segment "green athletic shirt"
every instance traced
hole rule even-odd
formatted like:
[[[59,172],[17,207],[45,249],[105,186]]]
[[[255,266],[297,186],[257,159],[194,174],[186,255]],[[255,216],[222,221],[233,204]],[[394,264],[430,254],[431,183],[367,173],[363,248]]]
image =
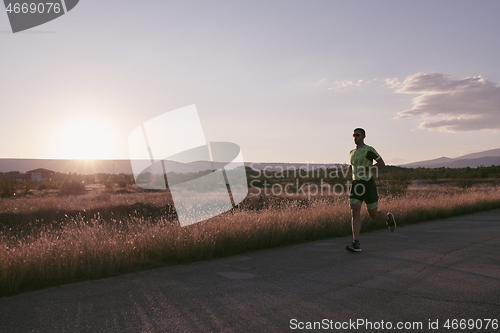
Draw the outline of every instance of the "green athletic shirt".
[[[369,181],[372,177],[371,169],[367,171],[366,168],[373,165],[373,160],[378,160],[382,157],[378,153],[374,148],[370,146],[365,144],[364,146],[358,149],[354,149],[350,151],[350,162],[352,166],[352,180],[364,180]]]

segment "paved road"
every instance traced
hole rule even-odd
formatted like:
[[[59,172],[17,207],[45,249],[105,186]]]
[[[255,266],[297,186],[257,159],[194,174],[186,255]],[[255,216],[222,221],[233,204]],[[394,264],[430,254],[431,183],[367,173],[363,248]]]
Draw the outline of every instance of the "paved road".
[[[327,325],[345,325],[338,332],[364,332],[369,324],[345,326],[357,320],[369,320],[372,324],[372,331],[387,331],[388,321],[395,327],[400,322],[408,324],[422,322],[423,330],[409,330],[405,331],[459,332],[459,330],[443,330],[446,319],[477,319],[494,318],[500,321],[500,209],[464,216],[401,227],[392,234],[385,230],[362,234],[363,253],[349,253],[343,249],[349,238],[344,237],[255,252],[226,258],[159,269],[107,279],[72,284],[0,299],[0,332],[246,332],[285,332],[308,322],[333,320]],[[439,320],[439,330],[428,330],[429,321]]]

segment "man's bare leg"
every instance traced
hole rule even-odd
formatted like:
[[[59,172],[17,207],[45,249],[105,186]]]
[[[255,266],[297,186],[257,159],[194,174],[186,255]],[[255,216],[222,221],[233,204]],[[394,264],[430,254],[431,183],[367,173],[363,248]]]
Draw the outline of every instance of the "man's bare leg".
[[[377,208],[373,209],[368,211],[370,218],[374,220],[379,220],[388,221],[389,219],[389,218],[386,213],[387,212],[381,211],[377,211]]]
[[[361,212],[361,205],[357,204],[350,204],[351,211],[352,215],[352,230],[353,240],[359,240],[361,225],[360,210]]]
[[[367,210],[370,216],[373,220],[384,220],[389,228],[390,232],[394,232],[396,228],[396,222],[395,224],[394,214],[390,213],[387,213],[383,211],[379,211],[375,208],[371,210]]]

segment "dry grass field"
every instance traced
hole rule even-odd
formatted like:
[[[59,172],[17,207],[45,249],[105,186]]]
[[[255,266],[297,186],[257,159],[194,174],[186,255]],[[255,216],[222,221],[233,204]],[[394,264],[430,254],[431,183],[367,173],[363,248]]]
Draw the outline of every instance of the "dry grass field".
[[[350,215],[347,195],[287,196],[249,195],[238,208],[206,221],[182,228],[177,222],[171,199],[166,192],[141,192],[132,187],[128,188],[131,193],[118,193],[96,186],[88,189],[87,193],[75,196],[60,196],[55,192],[45,191],[21,198],[0,198],[0,296],[11,295],[22,292],[70,282],[107,277],[129,272],[180,263],[207,259],[316,239],[350,235]],[[397,218],[398,225],[402,225],[500,207],[500,188],[489,186],[480,186],[464,189],[435,186],[412,186],[404,196],[380,196],[380,209],[394,212]],[[364,212],[362,232],[385,227],[385,222],[371,221]]]

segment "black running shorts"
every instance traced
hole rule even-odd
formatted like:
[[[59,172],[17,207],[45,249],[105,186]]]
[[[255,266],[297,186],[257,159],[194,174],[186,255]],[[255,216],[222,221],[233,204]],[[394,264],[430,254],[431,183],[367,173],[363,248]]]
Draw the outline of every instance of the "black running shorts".
[[[367,208],[371,210],[372,209],[377,208],[378,204],[378,198],[376,185],[374,180],[372,176],[369,181],[361,180],[353,180],[353,181],[350,193],[350,204],[359,204],[361,205],[363,201],[367,204]]]

